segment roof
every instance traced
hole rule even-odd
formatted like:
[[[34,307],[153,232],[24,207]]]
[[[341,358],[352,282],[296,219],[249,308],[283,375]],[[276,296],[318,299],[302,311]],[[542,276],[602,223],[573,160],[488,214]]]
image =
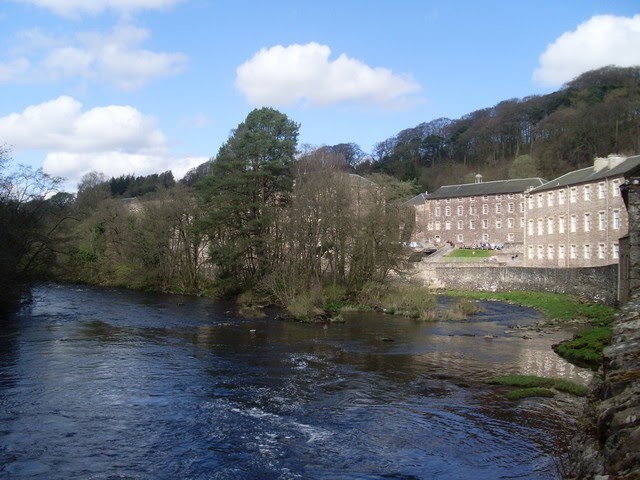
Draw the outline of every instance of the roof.
[[[417,206],[424,204],[427,197],[427,192],[425,192],[417,195],[405,202],[406,205]]]
[[[545,184],[545,179],[537,178],[532,178],[505,180],[490,181],[486,182],[465,184],[443,186],[427,196],[428,200],[437,199],[501,194],[521,193],[532,187],[537,187]]]
[[[640,164],[640,155],[636,155],[628,158],[612,168],[605,167],[598,171],[593,166],[569,172],[531,191],[532,193],[545,191],[565,186],[578,184],[587,183],[611,177],[622,176],[637,169]]]

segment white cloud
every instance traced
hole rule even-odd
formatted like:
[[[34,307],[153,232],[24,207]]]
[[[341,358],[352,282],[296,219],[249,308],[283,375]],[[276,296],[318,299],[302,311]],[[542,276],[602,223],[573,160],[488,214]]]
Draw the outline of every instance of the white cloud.
[[[44,171],[55,176],[66,177],[68,186],[75,186],[84,173],[96,170],[111,176],[133,173],[138,174],[148,174],[171,170],[178,179],[191,168],[205,162],[207,157],[177,157],[170,153],[166,137],[157,127],[153,118],[143,114],[133,107],[115,105],[98,107],[83,111],[82,104],[71,97],[63,96],[50,101],[28,107],[21,112],[0,117],[0,137],[17,150],[47,150],[43,166]]]
[[[300,102],[312,105],[326,105],[344,102],[354,102],[384,106],[396,106],[408,102],[422,87],[410,77],[394,74],[391,70],[379,67],[371,67],[360,61],[342,54],[335,60],[328,59],[332,50],[327,46],[313,42],[304,45],[276,46],[267,49],[263,48],[250,59],[237,68],[236,85],[253,105],[289,106]]]
[[[142,44],[148,40],[150,35],[148,31],[125,23],[117,25],[111,32],[105,34],[96,32],[80,33],[71,38],[58,38],[50,37],[36,30],[24,32],[18,36],[19,45],[13,49],[15,53],[21,55],[21,61],[15,59],[5,64],[0,63],[0,82],[21,81],[28,77],[37,81],[51,81],[59,79],[75,79],[86,81],[106,82],[115,84],[119,89],[130,90],[142,87],[154,78],[171,75],[178,73],[186,66],[187,56],[181,53],[156,52],[143,48]],[[13,68],[3,67],[13,65]],[[26,57],[32,58],[29,62]]]
[[[559,86],[590,70],[610,65],[625,67],[640,65],[640,14],[632,17],[624,17],[609,15],[603,15],[595,16],[578,26],[574,31],[566,32],[549,45],[539,59],[540,66],[533,72],[533,79],[538,83],[553,86]]]
[[[48,9],[59,15],[67,17],[76,17],[82,14],[97,15],[109,10],[125,14],[140,10],[149,9],[163,9],[175,5],[183,0],[13,0],[22,3],[29,4]]]

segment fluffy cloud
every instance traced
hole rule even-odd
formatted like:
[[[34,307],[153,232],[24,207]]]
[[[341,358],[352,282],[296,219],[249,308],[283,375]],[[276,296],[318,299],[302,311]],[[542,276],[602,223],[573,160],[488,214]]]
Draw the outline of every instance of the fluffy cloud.
[[[408,101],[410,97],[420,91],[420,85],[409,77],[395,74],[389,69],[369,66],[358,60],[342,54],[334,60],[329,59],[331,51],[328,46],[315,43],[310,43],[305,45],[277,46],[262,49],[250,59],[237,68],[236,86],[253,105],[289,106],[300,102],[312,105],[326,105],[344,102],[354,102],[384,106],[397,106]]]
[[[559,86],[587,71],[610,65],[614,65],[624,67],[640,65],[640,14],[632,17],[624,17],[609,15],[599,15],[592,18],[578,26],[574,31],[566,32],[549,45],[539,60],[540,66],[533,72],[533,78],[536,82],[551,86]]]
[[[124,90],[132,90],[143,86],[154,78],[179,73],[187,64],[187,56],[181,53],[154,52],[143,48],[142,44],[149,39],[149,31],[127,24],[120,24],[108,33],[80,33],[71,38],[53,38],[36,31],[23,32],[19,37],[20,45],[14,49],[22,57],[5,64],[0,63],[0,82],[22,81],[27,77],[36,78],[40,80],[75,79],[86,81],[94,81],[109,82]],[[31,61],[24,57],[31,57]]]
[[[4,138],[17,150],[47,150],[43,166],[44,172],[67,178],[69,187],[75,185],[84,173],[94,170],[113,176],[132,173],[147,174],[170,170],[179,178],[191,168],[205,161],[206,157],[187,157],[179,158],[171,155],[165,136],[156,126],[153,118],[143,114],[131,106],[110,106],[98,107],[83,111],[82,104],[71,97],[63,96],[50,101],[28,107],[20,113],[14,113],[0,118],[0,138]]]
[[[96,15],[104,12],[110,10],[122,13],[127,13],[139,10],[148,9],[158,9],[167,8],[182,1],[183,0],[13,0],[22,3],[31,4],[40,7],[48,9],[59,15],[69,17],[75,17],[81,14],[85,14]]]

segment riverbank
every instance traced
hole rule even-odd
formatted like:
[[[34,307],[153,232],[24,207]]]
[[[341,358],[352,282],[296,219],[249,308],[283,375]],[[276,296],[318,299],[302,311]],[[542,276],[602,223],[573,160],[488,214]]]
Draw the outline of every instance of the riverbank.
[[[624,305],[613,322],[611,345],[604,349],[604,359],[601,379],[596,380],[586,408],[585,427],[573,443],[570,456],[573,469],[572,474],[574,479],[593,478],[628,480],[640,478],[640,295],[637,295]]]

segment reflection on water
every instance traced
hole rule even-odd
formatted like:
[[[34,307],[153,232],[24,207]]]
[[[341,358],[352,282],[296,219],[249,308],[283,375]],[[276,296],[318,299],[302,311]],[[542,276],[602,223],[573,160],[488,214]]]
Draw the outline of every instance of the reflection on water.
[[[45,285],[36,290],[33,308],[19,316],[0,338],[0,478],[275,478],[438,478],[485,479],[508,478],[557,478],[556,457],[572,427],[575,404],[565,398],[510,402],[482,380],[500,373],[529,373],[588,381],[589,374],[560,360],[549,347],[569,334],[560,332],[524,340],[509,331],[509,325],[534,323],[538,315],[530,310],[494,302],[484,305],[486,311],[469,322],[426,323],[375,314],[350,314],[345,324],[325,326],[280,322],[270,316],[257,320],[235,318],[232,305],[194,299],[72,286]]]

